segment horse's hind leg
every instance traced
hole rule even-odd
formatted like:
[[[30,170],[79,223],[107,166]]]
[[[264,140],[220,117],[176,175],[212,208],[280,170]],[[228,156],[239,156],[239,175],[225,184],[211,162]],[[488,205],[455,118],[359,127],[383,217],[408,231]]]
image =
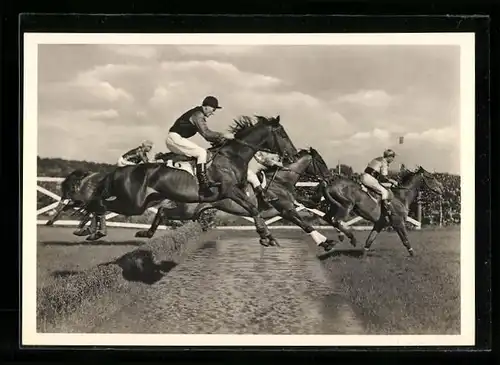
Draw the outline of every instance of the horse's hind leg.
[[[85,214],[85,215],[80,222],[77,228],[73,233],[74,235],[79,236],[86,236],[92,233],[92,230],[96,228],[93,227],[89,228],[90,227],[85,227],[86,223],[91,219],[91,213],[89,212]],[[94,221],[91,223],[94,224]]]
[[[96,223],[95,227],[95,231],[89,235],[86,239],[86,240],[90,241],[94,241],[99,239],[107,235],[106,220],[105,215],[102,213],[96,213],[93,218],[94,219]],[[91,230],[92,232],[92,227]]]
[[[52,226],[58,219],[62,212],[68,209],[69,207],[69,203],[67,204],[64,203],[62,199],[59,203],[59,204],[54,215],[47,221],[45,225],[50,226]]]
[[[351,229],[348,229],[340,223],[345,220],[348,216],[352,208],[351,206],[347,207],[348,208],[340,207],[330,208],[323,218],[326,221],[343,234],[348,237],[352,246],[357,247],[357,241]]]
[[[94,216],[93,218],[97,224],[95,226],[91,226],[91,234],[85,240],[93,241],[97,240],[107,235],[106,222],[106,216],[105,218],[106,209],[100,197],[92,204],[93,206],[91,210]]]
[[[407,232],[404,221],[403,222],[396,224],[398,225],[394,227],[403,244],[406,248],[410,256],[414,256],[414,251],[409,241]]]
[[[291,222],[302,228],[303,231],[310,235],[318,246],[322,246],[327,250],[331,250],[335,244],[333,240],[326,237],[317,231],[315,230],[313,226],[303,221],[299,214],[293,206],[286,207],[280,206],[277,203],[272,205],[279,211],[281,216],[286,220]]]

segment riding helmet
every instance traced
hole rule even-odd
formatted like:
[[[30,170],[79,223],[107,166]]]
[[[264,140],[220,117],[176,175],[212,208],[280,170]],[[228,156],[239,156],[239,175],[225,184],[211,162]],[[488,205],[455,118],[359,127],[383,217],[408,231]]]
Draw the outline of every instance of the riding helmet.
[[[221,109],[222,107],[220,106],[217,98],[213,96],[206,96],[202,103],[202,106],[208,106],[212,107],[216,109]]]
[[[396,155],[396,153],[392,150],[391,149],[387,149],[386,151],[385,149],[383,156],[386,157],[393,157],[393,159]]]

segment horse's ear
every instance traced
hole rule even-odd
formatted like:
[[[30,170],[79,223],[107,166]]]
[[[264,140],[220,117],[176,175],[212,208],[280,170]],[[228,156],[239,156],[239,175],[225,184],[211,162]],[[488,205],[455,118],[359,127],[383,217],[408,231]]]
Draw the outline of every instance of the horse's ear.
[[[275,119],[276,122],[279,123],[280,123],[280,115],[277,115],[277,117]]]

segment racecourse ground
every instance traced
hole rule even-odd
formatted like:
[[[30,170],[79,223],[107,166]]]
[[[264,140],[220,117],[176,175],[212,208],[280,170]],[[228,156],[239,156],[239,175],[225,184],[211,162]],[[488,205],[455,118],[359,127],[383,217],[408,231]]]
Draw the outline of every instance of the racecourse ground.
[[[364,258],[346,242],[339,244],[338,254],[321,261],[316,258],[317,251],[309,236],[297,230],[275,230],[274,234],[282,248],[264,248],[260,246],[255,232],[214,230],[203,235],[202,242],[189,253],[159,263],[163,271],[161,276],[147,282],[122,279],[119,289],[84,302],[78,310],[50,325],[38,322],[41,331],[111,333],[218,333],[321,334],[458,334],[460,329],[460,228],[444,230],[424,230],[410,232],[410,239],[417,255],[409,259],[395,232],[382,232],[373,246],[374,251]],[[67,277],[118,257],[143,245],[147,240],[134,237],[135,229],[109,229],[109,234],[103,241],[90,243],[71,234],[72,228],[38,226],[37,287],[49,285],[57,277]],[[368,232],[355,232],[361,247]],[[336,236],[332,230],[326,230],[323,234]],[[157,237],[166,232],[158,231]]]

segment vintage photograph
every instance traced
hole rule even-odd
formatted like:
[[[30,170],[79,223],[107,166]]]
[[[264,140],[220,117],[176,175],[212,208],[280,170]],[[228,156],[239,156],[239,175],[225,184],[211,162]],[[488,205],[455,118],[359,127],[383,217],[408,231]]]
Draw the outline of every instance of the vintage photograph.
[[[41,345],[302,345],[325,346],[360,345],[474,345],[474,34],[465,33],[387,34],[72,34],[28,33],[24,35],[23,248],[23,343]]]

